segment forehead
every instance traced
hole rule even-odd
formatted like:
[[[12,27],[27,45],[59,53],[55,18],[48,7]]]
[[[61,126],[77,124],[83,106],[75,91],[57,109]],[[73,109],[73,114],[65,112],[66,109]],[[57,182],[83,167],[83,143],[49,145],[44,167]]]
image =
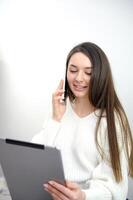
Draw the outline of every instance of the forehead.
[[[73,65],[77,67],[89,68],[93,66],[92,65],[90,59],[84,54],[80,52],[76,52],[78,53],[74,53],[71,57],[68,64],[69,66]]]

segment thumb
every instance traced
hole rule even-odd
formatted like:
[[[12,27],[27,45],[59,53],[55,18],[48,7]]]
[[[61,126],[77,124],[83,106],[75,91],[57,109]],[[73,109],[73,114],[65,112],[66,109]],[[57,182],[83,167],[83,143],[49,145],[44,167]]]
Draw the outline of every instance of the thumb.
[[[57,88],[58,89],[63,89],[64,81],[65,80],[61,79],[59,84]]]
[[[71,189],[78,189],[79,187],[79,185],[77,183],[69,181],[66,181],[66,186]]]

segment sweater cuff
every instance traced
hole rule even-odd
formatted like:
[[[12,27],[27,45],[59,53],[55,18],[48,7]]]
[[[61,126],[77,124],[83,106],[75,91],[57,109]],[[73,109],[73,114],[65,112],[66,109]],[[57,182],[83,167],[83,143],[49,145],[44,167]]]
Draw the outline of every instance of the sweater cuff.
[[[100,189],[101,188],[97,189],[99,188],[92,188],[88,189],[85,189],[81,191],[85,192],[85,200],[112,200],[112,196],[111,193]]]

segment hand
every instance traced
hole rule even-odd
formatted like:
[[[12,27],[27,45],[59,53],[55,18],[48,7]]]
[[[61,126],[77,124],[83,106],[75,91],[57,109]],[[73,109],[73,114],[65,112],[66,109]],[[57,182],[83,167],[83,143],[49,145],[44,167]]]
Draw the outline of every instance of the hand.
[[[48,184],[44,184],[44,189],[51,194],[54,200],[85,200],[85,193],[80,189],[79,185],[73,182],[67,181],[66,182],[66,187],[54,181],[49,181]]]
[[[65,81],[61,80],[58,87],[55,92],[54,92],[52,97],[53,111],[53,119],[57,121],[60,121],[62,118],[65,112],[66,108],[65,102],[63,101],[62,100],[62,96],[64,92],[63,87],[64,82]]]

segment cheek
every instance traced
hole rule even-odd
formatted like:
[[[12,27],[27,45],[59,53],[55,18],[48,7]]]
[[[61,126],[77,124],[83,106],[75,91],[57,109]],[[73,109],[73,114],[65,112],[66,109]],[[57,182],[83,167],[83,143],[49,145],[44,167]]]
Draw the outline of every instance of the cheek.
[[[70,84],[74,81],[75,77],[72,73],[71,75],[68,71],[67,75],[67,79],[69,84]]]
[[[86,77],[85,82],[89,84],[90,80],[90,77]]]

